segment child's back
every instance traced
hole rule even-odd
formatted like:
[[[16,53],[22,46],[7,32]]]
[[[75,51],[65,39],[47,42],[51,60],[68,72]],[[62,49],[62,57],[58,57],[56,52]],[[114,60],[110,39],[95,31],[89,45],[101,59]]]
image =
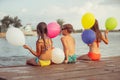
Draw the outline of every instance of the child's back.
[[[93,52],[97,54],[101,53],[100,52],[99,43],[101,42],[94,41],[93,43],[88,45],[89,47],[89,52]]]
[[[41,52],[40,59],[43,60],[51,60],[52,56],[51,54],[52,52],[52,44],[50,39],[45,39],[46,48],[45,49],[44,41],[41,39],[38,41],[39,47],[41,47]]]
[[[75,52],[75,42],[74,38],[70,35],[67,36],[62,37],[62,39],[66,42],[67,48],[69,54],[67,55],[73,55]]]

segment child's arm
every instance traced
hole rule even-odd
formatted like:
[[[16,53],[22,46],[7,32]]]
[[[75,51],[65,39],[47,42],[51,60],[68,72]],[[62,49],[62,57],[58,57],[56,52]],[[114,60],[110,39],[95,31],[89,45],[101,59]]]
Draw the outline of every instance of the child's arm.
[[[105,44],[108,44],[108,31],[107,29],[104,33],[104,36],[102,36],[102,39]]]
[[[29,50],[32,54],[36,56],[36,53],[33,49],[32,51],[32,47],[31,49],[28,45],[23,45],[24,48]]]
[[[32,50],[32,48],[31,48],[27,45],[23,45],[24,48],[29,50],[34,56],[39,57],[40,55],[41,47],[40,49],[39,44],[36,44],[36,51]]]
[[[50,40],[51,45],[50,43],[51,46],[53,50],[54,49],[53,44],[53,42],[51,38]]]
[[[68,61],[68,50],[67,45],[64,38],[62,36],[61,40],[63,47],[65,55],[65,63],[69,62]]]

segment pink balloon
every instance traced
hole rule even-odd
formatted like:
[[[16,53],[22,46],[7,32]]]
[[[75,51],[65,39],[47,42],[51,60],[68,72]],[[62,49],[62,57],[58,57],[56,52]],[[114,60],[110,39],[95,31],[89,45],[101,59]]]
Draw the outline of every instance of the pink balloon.
[[[60,30],[60,25],[56,22],[53,22],[49,23],[47,27],[48,31],[48,32],[47,36],[51,38],[53,38],[57,36],[58,34],[59,36]]]

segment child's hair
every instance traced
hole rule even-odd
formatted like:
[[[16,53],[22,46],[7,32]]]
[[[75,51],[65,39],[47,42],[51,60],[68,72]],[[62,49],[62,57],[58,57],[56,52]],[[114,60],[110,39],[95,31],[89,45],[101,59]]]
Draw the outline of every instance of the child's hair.
[[[102,38],[102,35],[100,30],[99,29],[98,21],[96,20],[95,19],[95,23],[91,29],[96,33],[96,38],[97,42],[101,42]]]
[[[40,38],[43,39],[45,48],[46,48],[45,39],[44,38],[44,34],[47,34],[47,24],[45,22],[40,22],[37,26],[37,30],[38,38],[38,42]]]
[[[74,27],[70,24],[64,24],[62,29],[68,29],[66,30],[70,33],[74,31],[73,28]]]

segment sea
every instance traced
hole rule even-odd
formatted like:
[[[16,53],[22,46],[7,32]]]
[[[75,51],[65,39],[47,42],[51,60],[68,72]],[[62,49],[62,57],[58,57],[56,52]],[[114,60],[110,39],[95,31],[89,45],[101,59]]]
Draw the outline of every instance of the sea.
[[[0,38],[0,67],[15,66],[21,66],[26,65],[26,60],[30,58],[33,58],[34,57],[29,51],[25,49],[21,46],[15,46],[9,43],[8,42],[5,38]],[[120,56],[120,42],[119,44],[120,38],[120,32],[109,32],[108,35],[109,40],[109,44],[107,45],[103,43],[105,42],[101,42],[100,47],[102,58],[107,57]],[[83,55],[87,53],[89,50],[88,46],[82,41],[81,37],[81,33],[72,33],[74,34],[70,34],[75,38],[76,44],[76,52],[75,52],[77,56]],[[26,44],[30,46],[33,50],[36,50],[36,44],[37,36],[25,36]],[[54,47],[56,48],[60,48],[61,50],[63,49],[60,38],[61,38],[62,35],[60,35],[52,39]]]

